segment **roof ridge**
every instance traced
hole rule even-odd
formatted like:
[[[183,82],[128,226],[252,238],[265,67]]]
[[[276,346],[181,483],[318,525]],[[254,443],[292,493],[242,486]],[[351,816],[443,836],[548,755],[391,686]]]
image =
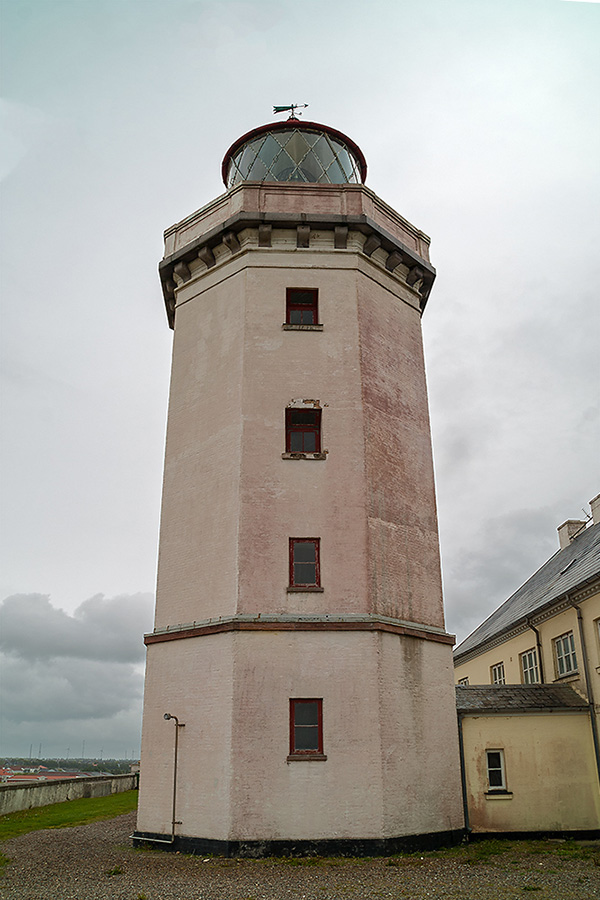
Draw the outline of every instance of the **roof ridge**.
[[[600,575],[600,522],[587,526],[573,541],[569,546],[555,552],[518,588],[463,640],[454,651],[455,659],[474,650],[511,629],[545,607],[560,600],[565,595],[579,589],[587,582]],[[558,571],[556,564],[559,560],[562,566]]]

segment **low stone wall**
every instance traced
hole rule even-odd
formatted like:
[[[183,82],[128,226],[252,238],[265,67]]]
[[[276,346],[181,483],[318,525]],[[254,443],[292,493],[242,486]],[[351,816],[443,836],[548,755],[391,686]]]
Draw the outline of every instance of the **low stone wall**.
[[[101,797],[137,788],[138,784],[138,774],[125,774],[87,777],[29,783],[14,783],[0,784],[0,815],[55,803],[84,798]]]

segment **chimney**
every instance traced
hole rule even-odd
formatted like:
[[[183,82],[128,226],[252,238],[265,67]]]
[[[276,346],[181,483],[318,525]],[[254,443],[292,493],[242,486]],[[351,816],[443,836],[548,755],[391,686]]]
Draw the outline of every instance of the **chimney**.
[[[567,520],[557,529],[559,537],[560,550],[564,549],[569,546],[574,539],[586,526],[586,522],[581,520]]]
[[[590,501],[590,505],[593,525],[600,524],[600,494],[599,494]]]

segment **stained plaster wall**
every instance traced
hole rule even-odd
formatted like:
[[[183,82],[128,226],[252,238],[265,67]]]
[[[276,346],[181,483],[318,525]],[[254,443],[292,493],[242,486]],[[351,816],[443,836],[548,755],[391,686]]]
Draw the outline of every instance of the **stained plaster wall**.
[[[164,627],[237,612],[376,613],[444,628],[431,447],[419,314],[412,292],[353,253],[268,251],[248,251],[241,262],[238,258],[188,285],[180,292],[176,320],[159,561],[156,627]],[[323,408],[322,444],[327,460],[283,460],[285,407],[294,399],[313,399]],[[321,537],[322,581],[328,596],[285,596],[288,579],[287,540],[291,537]],[[286,331],[280,327],[285,315],[285,288],[318,287],[322,332]]]
[[[167,432],[159,554],[155,627],[235,613],[238,581],[237,541],[240,506],[239,485],[241,462],[242,415],[243,329],[245,310],[245,274],[238,269],[228,279],[197,287],[193,302],[182,302],[177,310]]]
[[[148,647],[140,770],[140,794],[137,825],[138,831],[171,834],[175,727],[174,720],[164,721],[164,712],[176,715],[184,727],[179,729],[178,782],[176,817],[184,821],[186,827],[196,827],[200,831],[182,832],[178,825],[177,832],[207,835],[215,839],[226,839],[230,830],[230,798],[232,773],[233,669],[233,651],[231,635],[215,635],[210,637],[153,644]]]
[[[240,231],[241,252],[215,247],[216,267],[190,262],[191,278],[178,286],[155,626],[159,629],[232,614],[380,614],[443,627],[430,439],[420,331],[419,295],[383,267],[386,256],[378,249],[371,260],[360,253],[366,236],[350,231],[347,251],[334,251],[333,232],[311,231],[311,249],[295,249],[295,231],[273,229],[273,247],[258,249],[255,229]],[[174,724],[161,718],[167,710],[187,723],[180,733],[178,833],[215,839],[312,839],[332,837],[380,837],[443,830],[462,826],[450,645],[370,632],[267,632],[192,637],[149,645],[141,771],[139,831],[170,832]],[[323,696],[327,762],[287,762],[288,705],[290,696]],[[323,408],[323,460],[283,460],[285,405],[296,399],[316,399]],[[321,537],[323,592],[288,593],[288,537]],[[286,287],[318,287],[322,332],[283,331]],[[336,190],[314,190],[315,211],[360,212],[367,200],[373,215],[394,213],[362,192]],[[306,190],[259,190],[260,208],[288,211],[308,199]],[[427,239],[397,216],[385,223],[426,256]],[[199,232],[201,217],[189,219],[188,241]],[[180,247],[177,228],[166,240]]]
[[[399,295],[392,281],[382,285],[364,277],[359,282],[359,331],[367,480],[367,504],[369,539],[369,602],[371,611],[406,620],[442,627],[444,623],[437,523],[427,394],[419,313]]]
[[[431,642],[379,633],[251,632],[187,639],[168,644],[153,645],[152,681],[148,688],[163,705],[150,713],[142,751],[142,779],[138,831],[170,833],[174,723],[162,720],[162,710],[176,709],[185,727],[180,731],[177,809],[177,834],[223,840],[255,840],[388,837],[462,827],[454,710],[443,685],[448,683],[446,647]],[[323,697],[324,761],[287,761],[289,750],[289,697]],[[434,672],[436,681],[423,677]],[[177,683],[170,677],[175,666]]]
[[[550,831],[599,829],[600,825],[600,796],[589,719],[586,713],[553,712],[549,714],[532,714],[504,716],[466,716],[463,720],[463,731],[470,824],[474,831],[483,832]],[[488,794],[486,754],[488,750],[504,750],[507,794]]]
[[[240,582],[238,610],[243,613],[353,613],[366,611],[366,545],[364,455],[356,306],[356,270],[339,264],[339,256],[325,252],[291,252],[295,266],[290,266],[290,253],[250,254],[247,271],[243,403],[243,455],[241,471],[241,501],[239,565],[244,577]],[[292,400],[315,400],[322,408],[322,448],[327,451],[325,460],[281,459],[285,448],[285,410]],[[324,593],[285,593],[289,582],[288,543],[290,537],[319,537],[321,541],[321,577]],[[283,331],[286,287],[317,287],[319,291],[319,317],[323,332]],[[350,263],[352,258],[342,255],[342,262]]]

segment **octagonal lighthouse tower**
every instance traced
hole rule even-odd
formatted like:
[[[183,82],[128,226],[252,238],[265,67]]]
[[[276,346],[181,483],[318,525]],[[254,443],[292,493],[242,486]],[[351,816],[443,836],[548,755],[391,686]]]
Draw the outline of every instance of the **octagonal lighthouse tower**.
[[[367,162],[357,144],[333,128],[293,118],[246,133],[226,153],[222,168],[227,192],[166,231],[166,252],[160,268],[168,318],[174,337],[154,632],[145,636],[147,659],[137,840],[155,840],[178,849],[233,854],[300,852],[387,852],[406,846],[448,842],[460,835],[463,824],[450,636],[445,632],[421,317],[435,274],[429,260],[429,239],[364,186]]]

